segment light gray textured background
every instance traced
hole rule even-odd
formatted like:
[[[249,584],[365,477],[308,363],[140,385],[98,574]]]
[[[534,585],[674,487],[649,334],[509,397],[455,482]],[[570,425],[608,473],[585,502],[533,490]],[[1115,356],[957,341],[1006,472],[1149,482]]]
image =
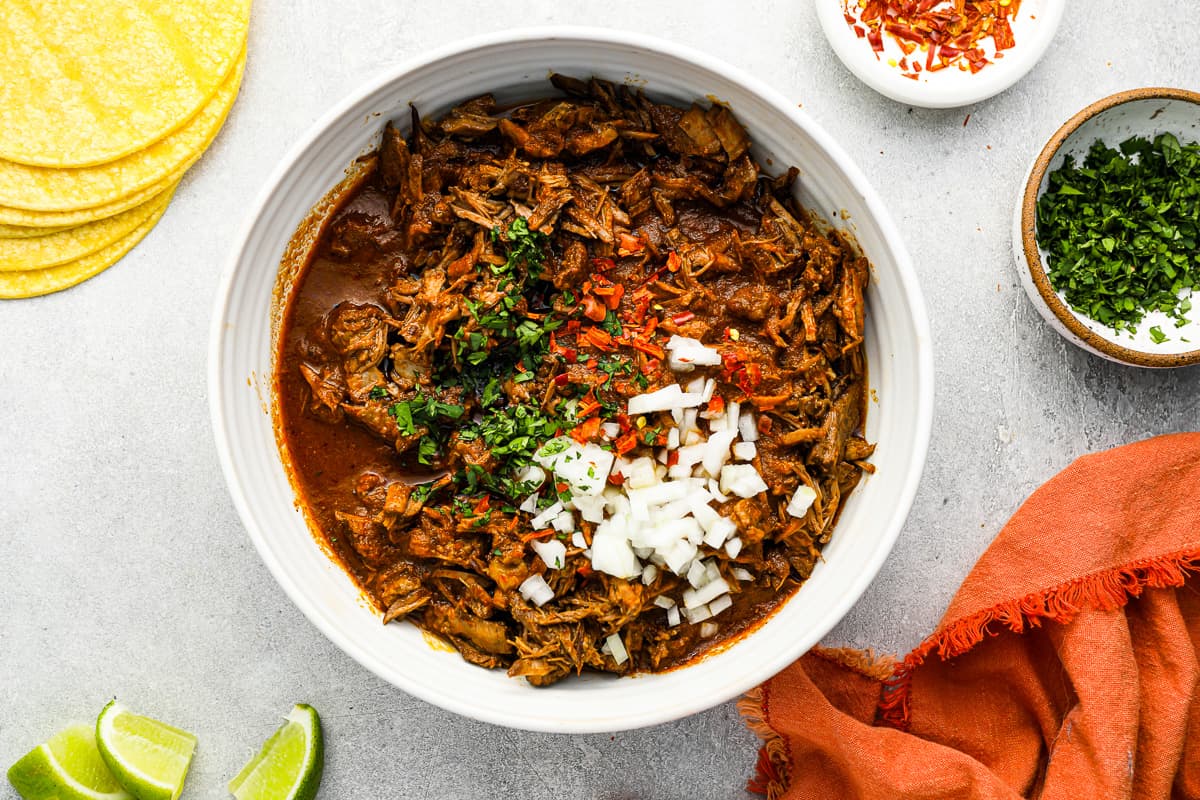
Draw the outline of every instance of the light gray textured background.
[[[1087,102],[1119,90],[1153,84],[1200,88],[1200,61],[1189,0],[1072,0],[1052,50],[1028,78],[1000,97],[968,109],[937,112],[906,108],[873,94],[841,67],[822,37],[810,2],[634,2],[630,0],[417,1],[257,0],[245,84],[223,134],[183,183],[157,229],[119,265],[81,287],[51,297],[0,304],[0,766],[6,766],[66,722],[91,719],[110,696],[196,732],[202,742],[184,798],[222,798],[224,784],[295,701],[309,701],[323,713],[329,742],[324,798],[741,798],[756,745],[731,704],[655,729],[612,735],[561,737],[513,732],[450,715],[383,684],[329,644],[288,602],[259,560],[232,508],[215,458],[204,395],[207,326],[218,274],[248,203],[286,148],[332,103],[389,64],[462,37],[517,25],[575,23],[634,28],[701,48],[760,76],[799,103],[841,141],[879,189],[908,241],[928,301],[936,347],[937,403],[930,461],[909,523],[877,581],[829,640],[896,652],[912,647],[934,625],[972,563],[1026,494],[1078,455],[1157,434],[1200,427],[1200,369],[1157,373],[1114,366],[1070,347],[1041,322],[1018,286],[1010,253],[1010,213],[1024,170],[1050,132]]]

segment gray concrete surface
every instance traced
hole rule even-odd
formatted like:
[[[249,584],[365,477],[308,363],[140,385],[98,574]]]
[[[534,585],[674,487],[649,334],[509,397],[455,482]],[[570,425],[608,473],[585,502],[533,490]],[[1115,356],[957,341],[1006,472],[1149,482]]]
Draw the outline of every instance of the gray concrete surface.
[[[219,269],[248,204],[277,160],[319,114],[366,78],[398,60],[468,35],[531,23],[575,23],[629,27],[702,48],[767,79],[840,138],[882,193],[911,248],[929,304],[937,352],[937,407],[932,448],[919,497],[899,543],[878,579],[829,640],[895,652],[911,647],[935,624],[957,585],[1001,525],[1031,490],[1081,453],[1200,425],[1200,369],[1156,373],[1114,366],[1068,346],[1041,322],[1016,283],[1009,241],[1011,207],[1026,165],[1056,126],[1092,99],[1139,85],[1200,85],[1200,51],[1185,20],[1195,5],[1183,0],[1073,0],[1052,51],[1026,80],[997,99],[967,109],[935,112],[898,106],[860,85],[836,60],[819,31],[811,2],[660,2],[561,0],[337,3],[330,0],[259,0],[255,5],[245,86],[223,134],[183,184],[157,230],[119,265],[81,287],[52,297],[0,304],[0,767],[71,720],[91,720],[110,696],[196,731],[202,742],[184,798],[214,798],[293,701],[309,701],[324,713],[329,745],[324,798],[741,798],[756,746],[730,704],[666,726],[610,736],[555,737],[502,730],[451,715],[384,685],[329,644],[287,601],[257,557],[230,503],[216,460],[207,417],[204,379],[207,327]]]

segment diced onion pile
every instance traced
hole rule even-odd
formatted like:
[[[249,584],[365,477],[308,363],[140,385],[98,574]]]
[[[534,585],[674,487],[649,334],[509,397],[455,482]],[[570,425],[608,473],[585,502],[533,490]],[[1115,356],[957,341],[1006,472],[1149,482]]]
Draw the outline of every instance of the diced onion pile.
[[[676,425],[667,432],[667,445],[630,460],[594,443],[580,444],[567,437],[552,438],[539,449],[525,479],[540,482],[550,473],[570,490],[544,510],[536,511],[540,493],[531,494],[519,508],[533,514],[533,529],[551,527],[584,551],[593,569],[621,578],[652,584],[662,568],[687,579],[689,585],[679,601],[659,595],[654,603],[665,610],[671,627],[684,621],[703,625],[700,636],[713,636],[717,628],[707,621],[732,606],[731,588],[712,557],[706,558],[701,546],[723,551],[734,560],[743,546],[735,523],[711,506],[731,499],[754,497],[769,489],[753,462],[757,455],[758,426],[754,414],[735,403],[712,403],[716,381],[699,377],[684,386],[675,384],[628,399],[629,417],[669,411]],[[693,339],[674,335],[666,345],[670,367],[678,373],[721,364],[721,353]],[[535,541],[531,544],[548,568],[559,569],[565,565],[566,546],[559,540]],[[554,595],[541,576],[532,576],[519,589],[529,601],[541,606]],[[811,488],[801,485],[785,508],[792,517],[804,517],[817,496]],[[628,656],[618,634],[608,636],[602,649],[621,664]],[[578,526],[576,516],[595,525],[590,548]],[[601,425],[601,435],[610,441],[621,433],[617,424]],[[737,581],[753,581],[754,575],[738,566],[730,571]]]

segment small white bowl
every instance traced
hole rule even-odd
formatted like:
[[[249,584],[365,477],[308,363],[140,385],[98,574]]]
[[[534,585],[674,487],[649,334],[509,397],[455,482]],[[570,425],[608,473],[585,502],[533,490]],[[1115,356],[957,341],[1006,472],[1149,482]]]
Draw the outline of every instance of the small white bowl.
[[[1060,24],[1067,0],[1022,0],[1019,14],[1012,22],[1015,46],[1003,52],[1003,56],[974,74],[954,67],[934,72],[921,72],[916,80],[904,77],[900,69],[889,64],[889,59],[899,60],[904,54],[890,37],[884,36],[885,51],[878,55],[865,38],[859,38],[845,19],[843,0],[815,0],[818,16],[826,38],[844,65],[862,81],[881,94],[904,104],[929,108],[952,108],[974,104],[1006,90],[1027,74],[1046,52]]]
[[[932,348],[928,322],[915,273],[899,233],[875,191],[837,143],[794,104],[754,78],[692,50],[638,34],[588,29],[556,28],[502,33],[457,44],[400,66],[367,83],[322,117],[276,168],[251,210],[224,271],[211,325],[209,400],[219,457],[236,506],[261,557],[290,598],[328,638],[370,670],[404,690],[448,710],[496,724],[535,730],[574,733],[621,730],[661,723],[694,713],[735,697],[780,671],[821,639],[855,603],[887,557],[906,518],[922,472],[930,433],[933,397]],[[798,198],[803,205],[826,215],[845,208],[850,230],[875,267],[868,287],[865,341],[873,397],[864,435],[879,446],[871,460],[878,470],[854,491],[812,577],[766,623],[727,648],[671,672],[623,678],[584,673],[542,689],[467,663],[457,653],[432,648],[411,624],[382,625],[347,577],[323,552],[308,530],[279,456],[270,408],[273,364],[272,307],[281,256],[298,224],[359,155],[377,146],[382,123],[389,118],[406,127],[410,101],[431,119],[462,100],[493,90],[501,103],[550,93],[549,71],[637,84],[654,97],[684,103],[715,97],[729,103],[754,138],[754,156],[763,163],[799,167]]]
[[[1071,309],[1049,282],[1045,251],[1037,244],[1037,203],[1048,187],[1050,173],[1061,167],[1068,154],[1079,164],[1098,138],[1113,148],[1134,135],[1150,139],[1163,132],[1171,132],[1183,142],[1200,141],[1200,94],[1185,90],[1165,88],[1143,88],[1115,94],[1087,106],[1059,129],[1033,161],[1016,203],[1013,234],[1014,254],[1025,291],[1043,318],[1068,341],[1098,356],[1127,365],[1154,368],[1171,368],[1200,363],[1200,294],[1195,298],[1198,306],[1190,315],[1191,321],[1183,327],[1175,327],[1175,321],[1163,312],[1150,311],[1137,327],[1138,333],[1118,332]],[[1161,343],[1155,343],[1148,332],[1157,325],[1169,338]]]

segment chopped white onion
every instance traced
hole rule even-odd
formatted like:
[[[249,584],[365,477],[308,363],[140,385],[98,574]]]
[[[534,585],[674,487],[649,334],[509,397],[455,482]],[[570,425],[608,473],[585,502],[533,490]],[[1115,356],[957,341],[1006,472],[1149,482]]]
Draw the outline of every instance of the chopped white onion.
[[[743,544],[739,537],[734,537],[725,542],[725,548],[726,552],[731,559],[736,559],[742,548]]]
[[[752,464],[728,464],[721,469],[720,480],[720,488],[722,492],[728,492],[743,498],[753,497],[767,490],[769,488]]]
[[[723,578],[718,578],[697,589],[685,589],[682,597],[685,608],[692,609],[702,606],[719,596],[729,592],[729,586]]]
[[[661,608],[668,609],[676,606],[676,602],[671,598],[665,595],[660,595],[655,598],[654,603],[657,606]]]
[[[628,660],[628,653],[619,635],[615,633],[610,635],[606,639],[606,643],[615,662],[619,665]]]
[[[632,461],[623,473],[625,479],[624,486],[630,489],[646,488],[653,485],[657,482],[654,463],[650,458],[642,456]]]
[[[786,508],[787,513],[794,517],[801,518],[805,516],[817,497],[816,492],[810,487],[806,485],[801,485],[796,490]]]
[[[535,492],[530,495],[520,504],[519,509],[520,511],[528,513],[533,513],[536,509],[540,494],[539,492]]]
[[[681,622],[680,611],[678,605],[674,605],[667,609],[667,619],[669,627],[677,627]]]
[[[696,366],[718,366],[723,362],[720,352],[713,348],[708,347],[698,340],[694,338],[672,335],[664,347],[669,352],[668,363],[672,370],[679,372],[691,371]]]
[[[709,402],[712,398],[715,391],[716,384],[714,379],[710,378],[705,382],[703,391],[701,393],[701,398],[703,403]]]
[[[562,502],[555,502],[529,521],[534,530],[540,529],[546,526],[560,514],[564,509]]]
[[[677,575],[684,575],[697,552],[697,547],[686,539],[678,542],[670,549],[663,554],[665,566]]]
[[[629,579],[639,576],[642,572],[642,568],[630,544],[627,532],[628,528],[623,515],[605,521],[597,526],[593,535],[590,560],[594,569],[616,577]]]
[[[552,590],[541,575],[535,574],[527,578],[518,588],[521,595],[528,601],[540,607],[553,598],[554,594]]]
[[[707,604],[690,609],[684,609],[684,615],[690,624],[697,624],[711,617],[711,613]]]
[[[719,626],[715,623],[706,621],[701,624],[699,634],[701,638],[709,638],[715,635],[719,631]]]
[[[757,449],[756,444],[752,442],[742,441],[734,444],[732,448],[733,454],[735,458],[741,461],[751,461],[757,456]]]
[[[653,392],[631,396],[628,401],[628,414],[632,416],[661,411],[669,411],[674,408],[686,408],[698,406],[703,402],[699,394],[691,393],[684,393],[678,384],[672,384]]]
[[[709,611],[714,617],[732,606],[732,598],[728,595],[723,595],[709,603]]]
[[[703,562],[695,560],[687,571],[686,578],[693,588],[701,588],[708,580]]]
[[[653,583],[657,577],[658,573],[658,568],[652,564],[649,564],[643,569],[641,578],[643,585],[649,585]]]
[[[721,492],[717,479],[709,479],[707,486],[709,493],[712,495],[713,499],[720,503],[724,503],[729,501],[730,497]]]
[[[705,447],[705,451],[702,462],[703,467],[710,477],[716,477],[720,475],[723,467],[728,460],[730,447],[737,434],[736,430],[722,430],[711,434]]]
[[[562,542],[556,539],[546,541],[532,540],[531,546],[548,568],[562,569],[565,564],[566,547]]]
[[[759,439],[759,434],[756,421],[751,411],[745,411],[739,416],[738,423],[739,432],[743,441],[751,443],[755,442]]]
[[[586,548],[587,544],[586,539],[582,531],[575,531],[572,535],[571,541],[573,546],[580,548]]]
[[[668,431],[667,438],[667,450],[675,450],[679,448],[680,444],[680,432],[678,427],[673,427]]]
[[[621,435],[621,429],[619,424],[614,422],[606,422],[601,424],[600,429],[604,436],[609,439],[615,439]]]
[[[536,488],[542,485],[546,477],[546,471],[536,464],[530,464],[523,469],[517,474],[517,478],[520,483],[530,483],[534,484],[532,488]]]
[[[736,567],[731,570],[733,577],[734,577],[743,582],[752,582],[754,578],[753,574],[741,567]]]
[[[719,549],[732,534],[736,533],[736,525],[726,518],[718,516],[717,520],[710,528],[703,539],[703,543],[714,550]]]

